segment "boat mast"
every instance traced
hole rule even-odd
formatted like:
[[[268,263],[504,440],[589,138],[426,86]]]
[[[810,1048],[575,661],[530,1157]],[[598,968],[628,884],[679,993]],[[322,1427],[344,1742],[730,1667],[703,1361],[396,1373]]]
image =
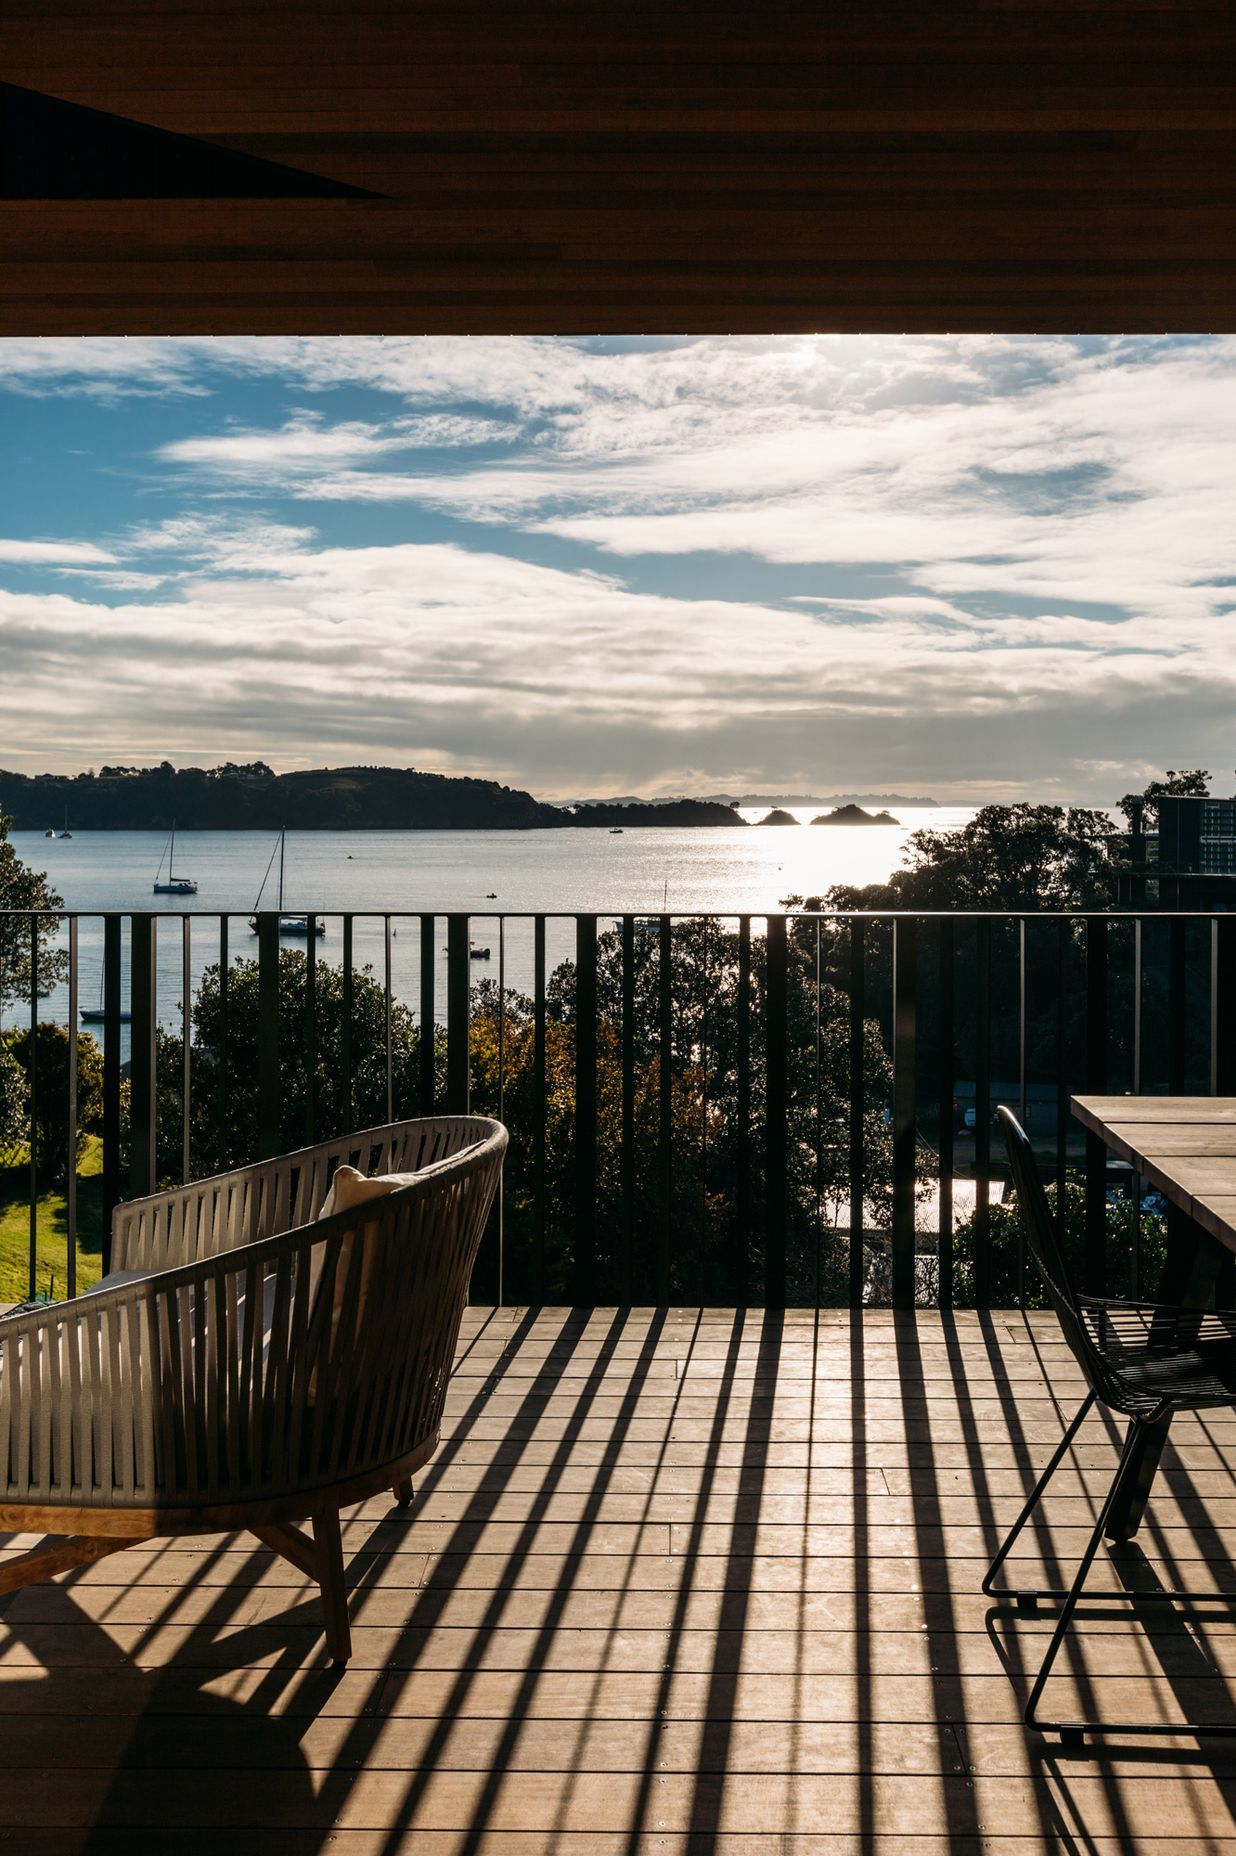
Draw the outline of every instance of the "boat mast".
[[[283,911],[284,891],[284,852],[286,832],[286,828],[281,828],[280,849],[279,884],[278,909],[281,916]]]

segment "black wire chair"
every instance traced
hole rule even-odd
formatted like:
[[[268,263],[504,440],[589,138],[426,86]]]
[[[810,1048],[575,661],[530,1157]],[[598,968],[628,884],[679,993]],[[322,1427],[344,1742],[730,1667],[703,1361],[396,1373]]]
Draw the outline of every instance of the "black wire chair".
[[[1077,1607],[1108,1522],[1125,1467],[1135,1452],[1144,1429],[1180,1412],[1236,1406],[1236,1313],[1087,1296],[1074,1289],[1029,1140],[1014,1114],[1002,1106],[997,1110],[1006,1141],[1024,1241],[1033,1257],[1068,1344],[1087,1381],[1089,1391],[984,1576],[983,1594],[1015,1600],[1019,1612],[1035,1612],[1040,1601],[1059,1601],[1062,1608],[1024,1709],[1025,1725],[1041,1733],[1058,1733],[1064,1745],[1082,1745],[1088,1733],[1236,1735],[1236,1724],[1063,1721],[1039,1719],[1039,1702]],[[1118,1467],[1071,1585],[1065,1588],[996,1588],[995,1578],[1096,1401],[1129,1419],[1128,1433]],[[1236,1593],[1121,1589],[1092,1594],[1090,1602],[1234,1604]]]

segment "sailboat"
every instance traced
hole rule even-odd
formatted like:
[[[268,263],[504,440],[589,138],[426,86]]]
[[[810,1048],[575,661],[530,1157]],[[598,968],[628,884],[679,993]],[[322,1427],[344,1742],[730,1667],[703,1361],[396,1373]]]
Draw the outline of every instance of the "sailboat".
[[[285,913],[283,908],[286,828],[282,828],[277,845],[263,878],[254,907],[254,914],[250,919],[251,931],[256,934],[259,930],[258,912],[265,887],[277,852],[279,861],[278,906],[278,932],[281,937],[295,937],[309,939],[309,920],[307,915]],[[315,935],[319,937],[325,935],[325,921],[319,918],[315,923]]]
[[[97,1007],[83,1007],[79,1009],[79,1019],[84,1024],[104,1024],[106,1020],[106,1013],[104,1005],[104,970],[101,965],[99,980],[99,998]],[[131,1024],[131,1011],[121,1008],[119,1015],[119,1023],[123,1025]]]
[[[64,826],[59,837],[63,840],[71,840],[73,835],[69,828],[68,821],[68,810],[66,805]]]
[[[160,859],[153,887],[153,893],[168,895],[195,895],[198,890],[197,882],[186,876],[179,876],[174,873],[174,855],[175,821],[173,820],[169,843]],[[167,874],[165,881],[159,881],[165,857],[167,861]]]

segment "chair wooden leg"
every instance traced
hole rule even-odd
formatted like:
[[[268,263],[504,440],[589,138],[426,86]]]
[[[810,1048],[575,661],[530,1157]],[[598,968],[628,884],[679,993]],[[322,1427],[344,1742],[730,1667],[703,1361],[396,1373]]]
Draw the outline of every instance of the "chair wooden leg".
[[[401,1508],[405,1509],[411,1506],[415,1494],[412,1478],[409,1476],[402,1479],[394,1485],[393,1492],[397,1505]]]
[[[338,1509],[332,1509],[314,1518],[313,1527],[317,1575],[324,1615],[327,1646],[333,1661],[338,1664],[347,1663],[352,1652],[339,1515]]]

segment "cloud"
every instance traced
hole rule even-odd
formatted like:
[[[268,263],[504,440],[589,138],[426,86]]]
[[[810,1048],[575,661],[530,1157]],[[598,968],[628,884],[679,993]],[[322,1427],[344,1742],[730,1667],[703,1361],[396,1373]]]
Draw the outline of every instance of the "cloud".
[[[1199,753],[1214,753],[1236,697],[1236,641],[1196,617],[1156,644],[1133,620],[1108,624],[1069,617],[979,622],[981,649],[954,616],[913,601],[870,601],[859,612],[788,610],[750,600],[688,598],[632,590],[618,574],[568,571],[445,544],[315,549],[272,528],[261,541],[249,534],[247,572],[221,575],[208,565],[159,600],[109,605],[64,594],[0,593],[0,649],[10,673],[0,691],[0,735],[20,742],[33,716],[58,715],[64,742],[90,742],[90,759],[131,751],[156,703],[164,732],[184,755],[265,753],[286,764],[376,759],[483,773],[558,792],[635,770],[640,791],[671,785],[682,769],[712,768],[719,779],[776,777],[778,768],[808,779],[907,775],[918,765],[959,784],[980,779],[976,744],[986,743],[988,789],[1024,765],[1054,783],[1081,741],[1126,742],[1142,758],[1189,712]],[[1063,757],[1059,766],[1044,758],[1044,742]],[[91,675],[65,675],[86,661]]]
[[[443,413],[406,418],[381,424],[351,421],[327,425],[317,416],[303,416],[273,430],[245,430],[179,439],[163,445],[156,454],[167,462],[208,467],[220,476],[278,473],[285,477],[411,449],[468,447],[509,441],[519,436],[521,427],[513,423]]]
[[[288,758],[380,755],[593,787],[604,777],[646,790],[692,772],[711,783],[820,780],[954,784],[957,791],[1019,775],[1107,790],[1119,766],[1224,756],[1233,686],[1236,522],[1236,339],[802,338],[611,343],[539,339],[256,340],[0,343],[0,388],[30,394],[165,395],[181,429],[151,436],[159,517],[117,522],[91,542],[0,544],[0,560],[96,587],[95,600],[42,590],[5,609],[5,657],[49,693],[74,657],[91,664],[66,741],[132,738],[153,688],[180,706],[177,738]],[[29,728],[12,693],[5,725]],[[4,545],[60,552],[6,556]]]
[[[11,539],[0,539],[0,563],[23,566],[113,562],[116,558],[114,554],[92,543]]]
[[[264,520],[260,517],[239,517],[224,511],[216,513],[194,513],[130,527],[116,545],[123,552],[135,555],[168,555],[190,566],[208,565],[217,571],[249,573],[262,570],[272,558],[282,559],[313,542],[316,531],[310,527]]]

